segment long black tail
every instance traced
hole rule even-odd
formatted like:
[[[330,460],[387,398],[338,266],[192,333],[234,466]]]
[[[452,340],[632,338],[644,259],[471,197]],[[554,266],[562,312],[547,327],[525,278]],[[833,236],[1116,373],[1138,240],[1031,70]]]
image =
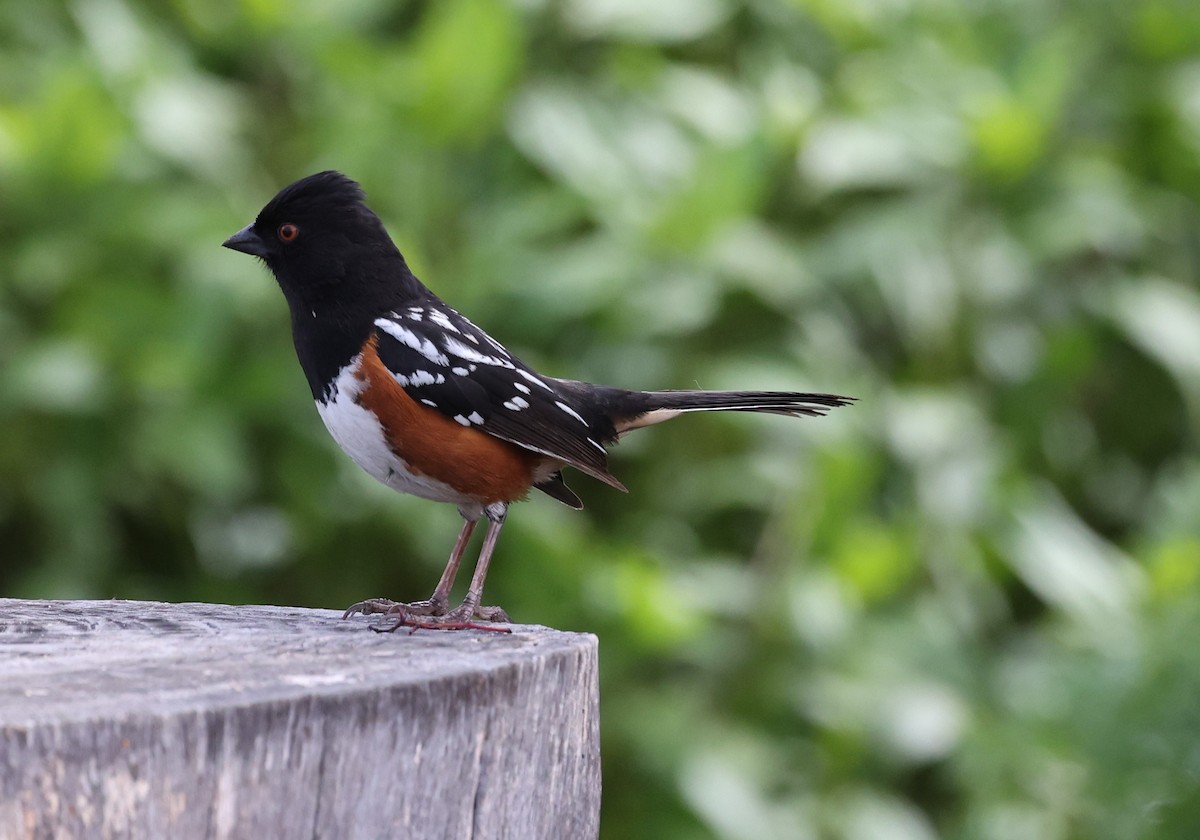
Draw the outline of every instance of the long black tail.
[[[758,391],[714,391],[692,390],[635,391],[560,379],[554,381],[557,392],[575,397],[575,403],[587,416],[583,424],[605,444],[612,443],[626,432],[668,420],[682,413],[706,411],[736,411],[770,413],[792,416],[822,416],[833,408],[849,405],[857,400],[853,397],[821,393]],[[603,450],[590,435],[588,439],[596,451],[583,446],[580,460],[570,459],[570,464],[619,489],[625,490],[624,486],[608,472]],[[566,486],[559,471],[536,487],[572,507],[582,507],[581,500]],[[557,408],[568,411],[564,403],[558,401]],[[568,413],[579,418],[583,417],[571,408]]]
[[[647,401],[646,410],[663,409],[685,411],[727,410],[777,413],[795,416],[821,416],[833,408],[849,405],[856,398],[832,394],[760,391],[704,391],[669,390],[642,393]]]
[[[822,416],[831,409],[852,404],[856,398],[832,394],[795,392],[668,390],[645,392],[624,392],[614,403],[610,414],[619,433],[664,421],[685,412],[714,411],[737,411],[771,413],[792,416]]]

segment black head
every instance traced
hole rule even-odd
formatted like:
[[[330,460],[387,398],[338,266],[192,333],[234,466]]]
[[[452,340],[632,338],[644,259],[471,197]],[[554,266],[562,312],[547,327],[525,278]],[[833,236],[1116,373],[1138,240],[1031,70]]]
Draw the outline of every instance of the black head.
[[[377,317],[429,294],[411,272],[377,216],[364,203],[364,195],[358,184],[338,172],[326,171],[304,178],[281,190],[260,212],[254,222],[225,241],[223,246],[259,257],[272,271],[289,304],[294,344],[314,397],[320,399],[342,366],[360,351]]]
[[[259,257],[273,272],[296,316],[301,313],[314,317],[366,307],[373,317],[424,290],[412,275],[377,215],[364,204],[364,193],[357,183],[336,171],[324,171],[302,179],[282,189],[260,212],[254,222],[224,241],[223,246]]]

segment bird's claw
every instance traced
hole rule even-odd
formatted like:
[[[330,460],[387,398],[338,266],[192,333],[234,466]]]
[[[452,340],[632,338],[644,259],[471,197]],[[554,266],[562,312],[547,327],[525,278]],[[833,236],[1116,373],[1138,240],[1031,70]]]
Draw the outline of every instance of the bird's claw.
[[[474,619],[489,623],[506,624],[512,622],[507,613],[499,607],[473,607],[465,603],[447,612],[444,605],[431,600],[408,603],[397,602],[384,598],[372,598],[357,603],[344,610],[343,620],[359,613],[365,616],[376,614],[391,618],[392,622],[371,626],[375,632],[394,632],[402,627],[410,628],[411,633],[418,629],[439,630],[451,630],[472,629],[501,633],[512,633],[510,628],[480,623]]]

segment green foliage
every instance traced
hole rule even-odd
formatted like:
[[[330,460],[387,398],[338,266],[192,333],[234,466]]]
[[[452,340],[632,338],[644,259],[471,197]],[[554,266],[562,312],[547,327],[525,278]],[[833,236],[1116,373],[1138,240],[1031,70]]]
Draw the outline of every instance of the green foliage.
[[[421,278],[531,362],[554,374],[641,387],[782,387],[843,391],[863,401],[820,421],[740,416],[693,417],[630,437],[613,460],[632,497],[574,478],[589,508],[582,516],[536,499],[510,517],[488,593],[519,619],[596,632],[602,637],[606,838],[1192,839],[1200,829],[1200,452],[1200,292],[1196,291],[1200,182],[1200,5],[1174,0],[1123,3],[645,0],[454,0],[424,4],[84,0],[35,4],[2,1],[0,24],[0,594],[41,597],[138,597],[343,606],[369,594],[419,598],[432,587],[456,529],[456,513],[373,486],[326,438],[291,352],[285,308],[265,271],[218,246],[285,182],[329,166],[360,179]]]

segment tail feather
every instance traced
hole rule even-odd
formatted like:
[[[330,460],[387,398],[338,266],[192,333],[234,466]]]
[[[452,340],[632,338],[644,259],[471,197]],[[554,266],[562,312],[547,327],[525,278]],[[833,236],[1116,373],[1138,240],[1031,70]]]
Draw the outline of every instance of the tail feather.
[[[614,420],[618,434],[664,421],[685,412],[713,411],[735,411],[769,413],[791,416],[822,416],[831,409],[852,404],[856,398],[839,395],[818,393],[756,391],[706,391],[669,390],[645,392],[629,392]]]
[[[844,406],[854,402],[855,398],[832,394],[764,391],[704,391],[669,390],[644,392],[648,409],[665,408],[686,411],[725,410],[781,412],[801,415],[820,416],[832,408]]]

